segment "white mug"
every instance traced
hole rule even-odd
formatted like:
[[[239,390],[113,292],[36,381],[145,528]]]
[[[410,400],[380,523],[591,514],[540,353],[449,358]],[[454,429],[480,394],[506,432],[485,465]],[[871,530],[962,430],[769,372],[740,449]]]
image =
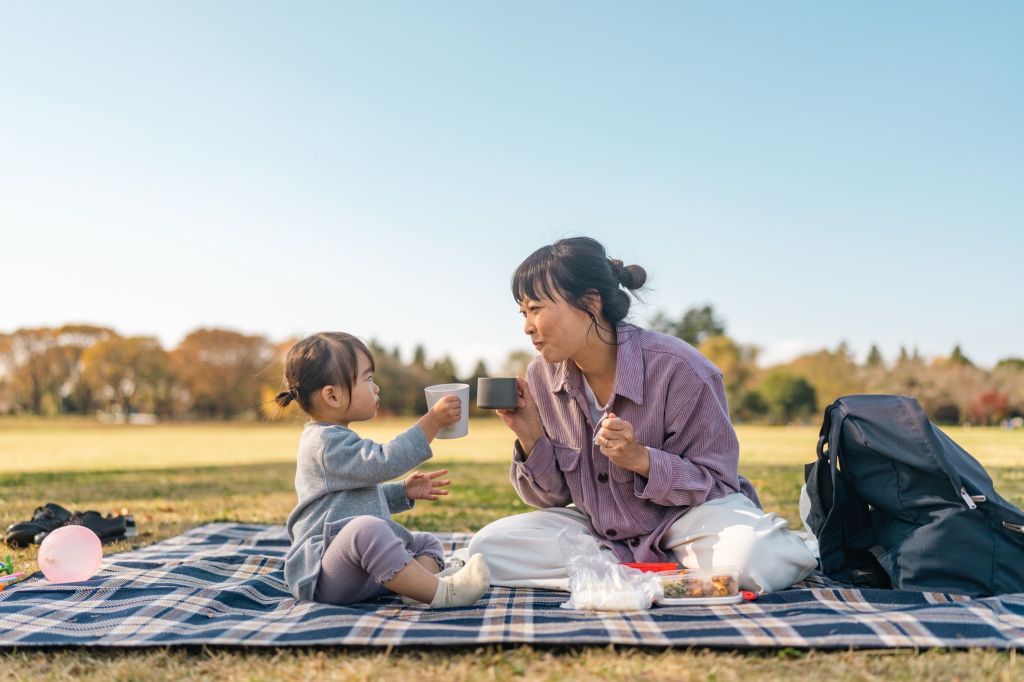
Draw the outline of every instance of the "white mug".
[[[454,395],[459,398],[461,405],[461,415],[459,421],[454,424],[439,430],[436,438],[443,439],[450,439],[463,437],[468,435],[469,397],[469,384],[453,383],[429,386],[425,388],[425,393],[428,409],[432,408],[437,401],[446,396]]]

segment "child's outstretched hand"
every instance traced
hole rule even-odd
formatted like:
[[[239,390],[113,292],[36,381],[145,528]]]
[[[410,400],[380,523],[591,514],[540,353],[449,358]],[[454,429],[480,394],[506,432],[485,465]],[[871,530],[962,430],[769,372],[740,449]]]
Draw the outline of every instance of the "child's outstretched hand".
[[[406,495],[409,500],[435,500],[439,497],[449,495],[449,491],[443,488],[451,484],[451,480],[436,480],[449,472],[445,469],[426,473],[422,472],[415,472],[405,479]]]

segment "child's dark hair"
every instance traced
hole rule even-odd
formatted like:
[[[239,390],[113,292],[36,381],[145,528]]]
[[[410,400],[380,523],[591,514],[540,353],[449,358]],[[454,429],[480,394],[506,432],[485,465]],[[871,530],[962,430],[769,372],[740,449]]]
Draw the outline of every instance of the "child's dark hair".
[[[278,393],[274,401],[281,407],[287,407],[294,399],[307,414],[311,411],[311,399],[314,393],[326,385],[343,385],[348,392],[350,404],[352,388],[357,378],[359,352],[363,353],[370,362],[371,369],[375,371],[375,361],[372,353],[360,339],[343,332],[321,332],[304,338],[293,345],[286,355],[284,379],[288,390]]]
[[[621,287],[631,291],[642,288],[647,278],[646,271],[639,265],[624,266],[621,260],[609,259],[603,245],[588,236],[563,239],[536,250],[519,265],[512,278],[512,294],[519,304],[525,299],[536,300],[546,299],[553,300],[555,292],[572,306],[587,313],[596,325],[598,320],[587,308],[583,299],[586,294],[596,291],[601,298],[603,315],[613,326],[627,317],[631,303],[630,297]]]

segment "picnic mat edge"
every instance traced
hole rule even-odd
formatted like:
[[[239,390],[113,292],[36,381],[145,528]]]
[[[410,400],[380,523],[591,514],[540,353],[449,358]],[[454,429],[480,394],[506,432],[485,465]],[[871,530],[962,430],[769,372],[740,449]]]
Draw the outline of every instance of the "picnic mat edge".
[[[764,649],[976,648],[1013,649],[1024,647],[1024,594],[973,600],[964,596],[844,587],[818,575],[794,588],[739,605],[704,607],[659,607],[639,613],[591,613],[560,609],[566,593],[495,587],[483,598],[483,606],[439,610],[402,606],[396,596],[344,607],[295,600],[285,589],[281,571],[288,541],[283,527],[213,522],[140,549],[107,555],[100,573],[90,581],[71,585],[51,585],[39,574],[0,593],[0,648],[205,646],[246,647],[314,646],[403,647],[453,647],[500,644],[568,647],[611,644],[661,648]],[[465,533],[437,533],[449,552],[465,544],[471,535]]]

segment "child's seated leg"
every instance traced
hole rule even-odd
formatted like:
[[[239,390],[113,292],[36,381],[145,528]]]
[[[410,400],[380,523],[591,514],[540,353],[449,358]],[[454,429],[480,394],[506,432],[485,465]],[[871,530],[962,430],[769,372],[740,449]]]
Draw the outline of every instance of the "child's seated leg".
[[[360,516],[347,523],[332,540],[324,554],[314,597],[316,601],[338,605],[362,601],[388,593],[387,589],[380,584],[391,579],[411,561],[412,555],[383,519],[370,516]]]
[[[364,600],[391,591],[435,607],[462,606],[474,603],[489,588],[489,575],[486,564],[480,556],[478,561],[470,561],[465,568],[450,576],[439,578],[417,561],[383,519],[370,516],[360,516],[347,523],[333,540],[325,552],[317,585],[315,599],[326,603],[343,604]],[[440,544],[435,537],[431,550],[440,551]],[[425,550],[430,545],[430,541],[422,541]]]

